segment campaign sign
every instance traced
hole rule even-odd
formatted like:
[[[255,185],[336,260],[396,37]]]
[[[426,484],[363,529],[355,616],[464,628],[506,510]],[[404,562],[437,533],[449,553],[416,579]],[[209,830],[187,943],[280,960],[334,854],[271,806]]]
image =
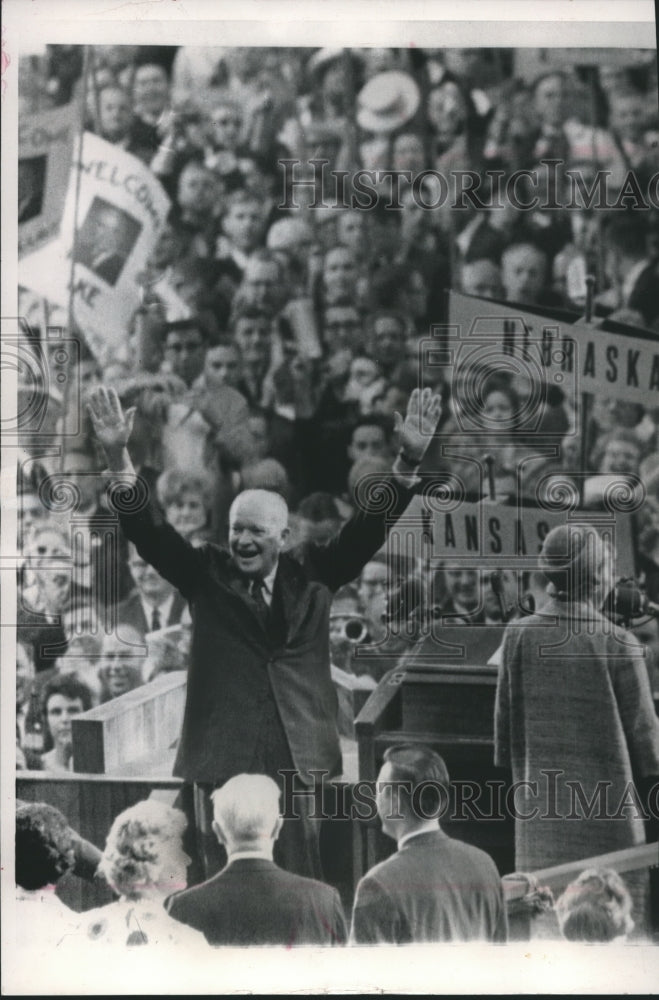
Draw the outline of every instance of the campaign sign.
[[[72,167],[62,222],[60,239],[39,253],[24,258],[19,273],[20,283],[36,291],[50,301],[66,305],[72,291],[74,318],[99,362],[106,363],[125,345],[129,321],[140,300],[138,280],[169,211],[170,202],[160,183],[141,160],[93,134],[85,133],[81,161]],[[77,232],[74,239],[74,223],[77,219]]]
[[[18,254],[22,256],[36,250],[55,238],[59,232],[64,200],[68,185],[78,113],[77,105],[73,102],[61,107],[32,113],[21,113],[19,123],[18,184]]]

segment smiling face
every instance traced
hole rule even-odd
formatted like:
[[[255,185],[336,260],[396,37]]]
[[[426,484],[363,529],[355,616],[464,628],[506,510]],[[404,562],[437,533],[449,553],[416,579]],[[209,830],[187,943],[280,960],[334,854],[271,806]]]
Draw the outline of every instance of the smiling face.
[[[285,502],[278,495],[259,490],[245,492],[237,497],[231,507],[229,523],[229,544],[236,565],[240,571],[250,577],[255,576],[263,578],[272,571],[289,536],[288,521],[288,513]]]
[[[350,381],[360,388],[365,389],[372,385],[378,379],[380,372],[376,363],[371,358],[359,356],[353,359],[350,365]]]
[[[621,440],[612,440],[607,443],[601,463],[601,472],[617,474],[638,474],[641,450],[634,442]]]
[[[512,403],[507,394],[498,390],[488,392],[484,400],[483,413],[486,424],[490,425],[493,429],[501,429],[509,427],[514,414]]]
[[[167,519],[174,529],[184,536],[188,537],[205,526],[207,519],[207,512],[202,498],[192,491],[181,491],[179,495],[168,504],[165,511]]]
[[[103,656],[99,670],[104,676],[106,686],[111,697],[115,698],[133,689],[141,684],[141,670],[144,658],[133,647],[143,647],[143,641],[139,631],[129,626],[123,626],[121,637],[115,634],[107,635],[103,644]]]
[[[479,574],[477,570],[464,568],[447,568],[444,572],[444,576],[447,593],[459,606],[470,611],[474,610],[479,606],[480,600]]]
[[[35,534],[30,549],[30,567],[33,571],[41,595],[47,609],[52,612],[60,611],[68,601],[71,585],[72,575],[71,550],[64,537],[58,532],[44,529]]]

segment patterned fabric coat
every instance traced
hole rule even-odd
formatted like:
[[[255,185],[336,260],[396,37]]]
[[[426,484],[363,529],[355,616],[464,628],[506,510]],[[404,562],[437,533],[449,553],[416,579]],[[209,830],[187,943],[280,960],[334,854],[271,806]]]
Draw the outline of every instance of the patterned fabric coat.
[[[635,799],[633,780],[659,774],[659,721],[655,714],[643,651],[636,639],[585,604],[552,600],[539,613],[509,625],[504,638],[495,709],[495,762],[512,770],[513,782],[530,782],[515,791],[516,823],[516,869],[525,872],[645,843],[644,821]]]

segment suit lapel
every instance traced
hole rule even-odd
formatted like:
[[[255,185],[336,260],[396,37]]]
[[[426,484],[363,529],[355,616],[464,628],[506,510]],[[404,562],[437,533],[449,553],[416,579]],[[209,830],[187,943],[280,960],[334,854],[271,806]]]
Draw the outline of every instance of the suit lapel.
[[[150,631],[140,596],[138,591],[134,591],[130,598],[132,605],[131,611],[134,615],[134,619],[138,628],[140,627],[145,635],[149,631]]]
[[[179,592],[176,591],[172,602],[168,618],[167,625],[175,625],[180,623],[181,617],[186,606],[186,602]]]
[[[285,641],[294,635],[308,610],[308,582],[302,566],[291,556],[283,554],[280,559],[273,590],[273,603],[272,607],[275,626],[279,625],[279,639]],[[262,635],[268,634],[249,595],[243,579],[235,568],[228,553],[223,553],[223,560],[218,567],[217,579],[232,597],[249,612],[250,617],[257,625]]]
[[[275,597],[278,597],[278,604],[284,619],[287,640],[295,634],[308,610],[309,584],[302,568],[295,559],[283,555],[280,560],[279,567],[275,583]]]

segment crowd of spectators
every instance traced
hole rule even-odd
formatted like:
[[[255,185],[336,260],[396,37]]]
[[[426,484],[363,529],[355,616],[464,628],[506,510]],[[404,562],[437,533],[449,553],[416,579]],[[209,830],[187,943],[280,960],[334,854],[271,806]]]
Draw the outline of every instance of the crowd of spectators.
[[[86,94],[86,128],[142,160],[161,182],[173,206],[140,279],[141,300],[120,349],[101,367],[76,329],[82,354],[69,379],[81,388],[80,431],[59,439],[64,453],[58,458],[26,434],[19,469],[19,544],[17,734],[19,766],[64,770],[72,767],[71,716],[121,694],[167,670],[186,669],[190,621],[183,599],[108,524],[108,503],[102,466],[84,409],[84,394],[99,381],[116,387],[123,405],[136,408],[131,453],[137,470],[175,528],[195,544],[225,540],[228,506],[241,488],[264,487],[284,494],[293,512],[293,545],[329,537],[350,514],[361,477],[390,468],[395,449],[395,416],[418,381],[441,391],[444,403],[438,441],[460,445],[464,382],[444,382],[419,353],[431,324],[447,322],[446,288],[535,308],[583,310],[578,268],[597,276],[594,314],[659,331],[659,231],[657,210],[608,212],[591,206],[522,212],[509,202],[496,208],[423,207],[403,186],[400,210],[384,210],[388,182],[378,181],[381,198],[374,209],[309,207],[314,198],[332,205],[339,170],[475,171],[486,180],[558,158],[556,198],[571,166],[590,182],[594,169],[610,170],[614,192],[633,169],[642,189],[659,168],[656,63],[631,52],[629,67],[612,66],[594,53],[591,66],[547,65],[533,81],[517,74],[513,50],[463,49],[148,48],[107,45],[88,49],[56,45],[21,64],[21,110],[45,109]],[[333,640],[335,666],[377,681],[395,660],[353,656],[355,645],[382,641],[388,621],[406,625],[388,652],[401,654],[434,614],[501,622],[500,605],[479,573],[445,566],[431,572],[422,558],[400,562],[393,578],[386,561],[369,563],[358,586],[337,594]],[[635,564],[653,600],[659,600],[658,408],[599,397],[592,399],[584,447],[576,435],[574,400],[549,390],[543,398],[543,427],[559,444],[559,457],[541,468],[562,478],[588,471],[582,499],[593,506],[601,501],[602,475],[642,477],[648,496],[636,517]],[[530,496],[541,466],[532,464],[533,482],[515,476],[520,461],[534,456],[534,437],[517,435],[496,457],[491,490],[473,477],[473,464],[431,453],[427,468],[460,474],[469,492],[499,504]],[[524,387],[505,374],[482,368],[484,425],[477,442],[486,451],[521,410]],[[45,488],[55,473],[76,484],[75,520]],[[51,386],[46,401],[51,428],[66,427],[72,399]],[[21,314],[43,331],[43,311],[34,294],[21,289]],[[529,574],[507,583],[518,596],[535,592]],[[308,162],[327,159],[324,182]],[[645,638],[659,647],[655,621]],[[291,176],[280,161],[299,160]]]

